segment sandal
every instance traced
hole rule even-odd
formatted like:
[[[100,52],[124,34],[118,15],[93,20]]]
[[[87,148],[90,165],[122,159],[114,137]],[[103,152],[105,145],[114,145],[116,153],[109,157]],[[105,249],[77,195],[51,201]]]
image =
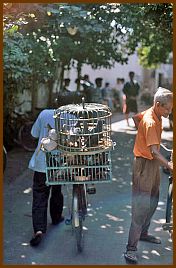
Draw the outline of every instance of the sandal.
[[[41,231],[40,233],[36,233],[34,237],[30,240],[30,244],[31,246],[35,246],[39,245],[40,241],[41,242],[43,234],[42,233]]]
[[[130,263],[136,264],[138,260],[137,258],[136,251],[127,250],[124,254],[125,259]]]
[[[160,239],[155,237],[156,236],[151,235],[147,235],[143,236],[141,234],[140,240],[143,241],[144,241],[157,244],[161,244],[161,240]]]

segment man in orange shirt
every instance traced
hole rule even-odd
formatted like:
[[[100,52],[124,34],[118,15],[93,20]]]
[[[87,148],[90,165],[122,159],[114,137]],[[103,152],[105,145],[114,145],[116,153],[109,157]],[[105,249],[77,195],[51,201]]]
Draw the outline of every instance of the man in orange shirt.
[[[171,112],[173,107],[173,96],[172,92],[164,88],[158,88],[157,92],[155,93],[153,106],[147,110],[133,117],[136,127],[138,130],[133,151],[134,153],[133,173],[132,180],[132,217],[127,246],[124,256],[127,261],[133,263],[137,263],[137,245],[139,240],[146,241],[153,243],[159,244],[161,243],[160,239],[148,234],[151,219],[157,207],[159,198],[159,192],[160,178],[159,165],[162,165],[166,167],[171,171],[173,171],[173,163],[168,161],[160,152],[160,148],[162,128],[162,116],[167,118]]]

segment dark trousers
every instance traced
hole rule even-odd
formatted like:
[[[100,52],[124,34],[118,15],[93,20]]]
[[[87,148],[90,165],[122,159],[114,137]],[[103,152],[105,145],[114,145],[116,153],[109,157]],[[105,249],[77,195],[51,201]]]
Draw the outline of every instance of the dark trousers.
[[[132,183],[132,219],[130,228],[128,241],[127,250],[137,250],[137,245],[141,235],[147,235],[148,231],[150,225],[151,219],[157,207],[159,198],[159,192],[160,178],[159,165],[157,160],[150,160],[143,158],[139,157],[134,159]]]
[[[46,178],[46,174],[41,172],[36,172],[35,170],[33,180],[33,192],[32,213],[32,217],[34,233],[35,233],[40,230],[44,233],[46,232],[47,226],[47,217],[48,201],[50,193],[50,189],[51,190],[51,194],[50,198],[49,203],[50,214],[52,221],[56,221],[61,217],[63,209],[63,195],[61,191],[61,185],[58,185],[48,186],[45,184]]]

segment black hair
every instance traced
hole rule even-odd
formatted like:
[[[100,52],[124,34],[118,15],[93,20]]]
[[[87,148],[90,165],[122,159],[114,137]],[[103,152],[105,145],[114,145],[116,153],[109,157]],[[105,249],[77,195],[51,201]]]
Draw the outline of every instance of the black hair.
[[[130,71],[129,74],[129,76],[136,74],[132,71]]]

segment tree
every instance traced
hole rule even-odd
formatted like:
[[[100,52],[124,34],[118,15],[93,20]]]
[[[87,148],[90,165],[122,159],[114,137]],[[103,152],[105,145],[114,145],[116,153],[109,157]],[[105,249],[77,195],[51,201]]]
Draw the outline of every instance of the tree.
[[[140,64],[144,67],[152,68],[162,63],[166,63],[172,50],[173,32],[173,3],[161,3],[157,4],[124,4],[120,5],[119,9],[120,11],[115,18],[117,33],[121,24],[122,29],[125,30],[126,38],[125,46],[128,50],[128,54],[133,54],[136,48],[140,59]]]
[[[10,109],[5,104],[4,108],[8,114],[14,109],[14,96],[17,91],[29,88],[35,97],[37,84],[41,82],[47,83],[51,92],[53,83],[57,79],[62,81],[65,69],[73,67],[77,68],[79,77],[81,74],[81,68],[84,63],[90,64],[94,68],[102,67],[111,68],[116,61],[122,64],[127,63],[129,55],[133,54],[136,48],[139,56],[141,65],[145,67],[153,67],[161,63],[167,62],[168,57],[172,49],[172,39],[173,31],[172,26],[173,12],[171,3],[145,4],[118,4],[114,3],[104,4],[63,4],[59,3],[51,4],[15,3],[4,3],[3,8],[4,50],[3,48],[4,70],[4,103],[12,104]],[[58,72],[59,67],[62,67],[62,71]],[[32,103],[35,104],[34,97]]]

